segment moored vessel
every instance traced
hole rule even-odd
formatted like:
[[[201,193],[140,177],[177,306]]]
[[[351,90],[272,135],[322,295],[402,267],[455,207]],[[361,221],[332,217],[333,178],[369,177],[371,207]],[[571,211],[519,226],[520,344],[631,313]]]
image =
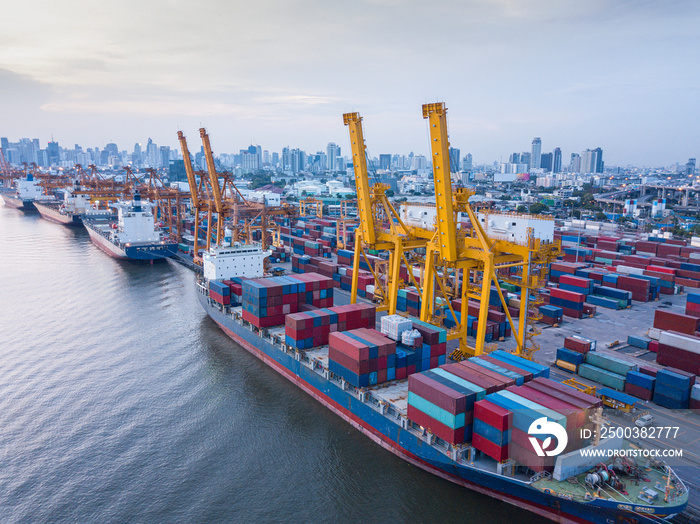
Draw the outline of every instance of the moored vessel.
[[[42,196],[42,189],[38,182],[34,177],[32,173],[27,173],[25,178],[18,179],[15,183],[15,188],[9,188],[0,192],[0,196],[7,206],[27,211],[35,209],[34,201]]]
[[[197,278],[198,299],[206,312],[229,337],[382,447],[414,465],[449,481],[527,510],[557,522],[644,523],[664,521],[683,511],[688,501],[688,489],[672,469],[663,463],[643,464],[635,460],[624,460],[574,457],[570,451],[551,461],[554,471],[542,470],[537,472],[511,459],[499,461],[474,448],[475,443],[452,445],[417,423],[410,415],[411,400],[408,379],[388,379],[373,386],[356,387],[333,360],[331,345],[315,344],[305,351],[290,345],[285,326],[266,321],[291,302],[285,298],[311,294],[314,300],[323,293],[298,276],[257,279],[246,289],[246,277],[254,278],[262,274],[262,264],[240,272],[243,251],[262,259],[264,255],[260,247],[242,245],[229,252],[219,250],[216,257],[204,255],[204,275]],[[622,438],[602,444],[599,449],[632,450],[636,446]],[[541,388],[568,388],[546,378],[537,378],[532,381]],[[267,288],[265,298],[258,302],[250,302],[250,290]],[[491,393],[481,399],[493,403],[505,401]],[[347,326],[338,323],[337,331],[346,332]],[[600,400],[585,394],[591,399],[591,405]],[[323,327],[311,328],[315,335]],[[332,283],[328,295],[333,300]],[[315,309],[309,304],[305,305],[307,311]],[[580,449],[592,449],[593,443]]]
[[[95,214],[91,212],[85,215],[83,222],[92,240],[98,248],[114,258],[125,260],[144,261],[162,260],[171,257],[177,252],[178,244],[170,240],[156,225],[153,210],[155,205],[147,201],[142,201],[139,191],[135,191],[132,201],[121,201],[111,205],[117,209],[117,221],[103,218],[95,218]]]

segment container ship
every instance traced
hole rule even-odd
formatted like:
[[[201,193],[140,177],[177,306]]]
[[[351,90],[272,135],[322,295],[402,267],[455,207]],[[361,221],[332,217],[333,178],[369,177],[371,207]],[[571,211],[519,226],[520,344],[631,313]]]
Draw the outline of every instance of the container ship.
[[[169,240],[156,225],[152,209],[154,204],[142,201],[140,193],[135,190],[132,201],[121,201],[111,205],[117,209],[117,222],[102,218],[95,218],[96,215],[87,214],[83,220],[85,226],[92,240],[96,246],[109,255],[117,259],[139,261],[152,261],[170,258],[177,252],[178,244]]]
[[[93,211],[90,202],[89,196],[84,194],[75,194],[74,191],[79,191],[80,187],[76,185],[73,190],[66,190],[63,194],[63,201],[37,200],[33,203],[42,217],[52,222],[67,226],[82,226],[84,214]],[[93,219],[98,217],[93,215]]]
[[[30,211],[35,209],[34,201],[42,196],[42,189],[38,182],[34,177],[32,173],[28,173],[25,178],[16,180],[16,188],[8,188],[0,192],[0,196],[8,207]]]
[[[446,330],[397,315],[384,316],[377,332],[375,307],[368,303],[334,306],[334,280],[314,272],[262,279],[265,255],[260,246],[236,244],[212,249],[203,254],[203,274],[196,278],[198,300],[207,313],[229,337],[375,442],[410,463],[451,482],[562,523],[647,523],[665,521],[686,509],[689,489],[668,465],[640,459],[586,457],[580,449],[637,449],[637,445],[624,439],[605,439],[593,443],[582,437],[584,428],[593,433],[601,420],[602,400],[548,378],[549,368],[500,350],[456,363],[446,357]],[[558,456],[549,456],[552,433],[565,449]],[[560,433],[551,429],[551,423],[559,424]]]

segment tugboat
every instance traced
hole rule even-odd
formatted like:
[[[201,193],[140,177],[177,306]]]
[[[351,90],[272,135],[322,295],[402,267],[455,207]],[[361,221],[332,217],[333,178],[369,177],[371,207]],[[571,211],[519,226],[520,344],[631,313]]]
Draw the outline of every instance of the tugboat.
[[[92,240],[96,246],[112,257],[123,260],[146,261],[160,260],[171,257],[177,252],[178,244],[170,240],[156,225],[153,209],[156,205],[147,201],[142,201],[140,193],[136,190],[131,201],[121,201],[111,205],[117,210],[117,221],[113,222],[108,220],[92,218],[89,214],[85,215],[83,222]]]
[[[2,191],[0,195],[7,206],[27,211],[35,209],[34,201],[42,196],[42,189],[37,180],[35,180],[32,173],[27,173],[26,178],[16,180],[16,188]]]

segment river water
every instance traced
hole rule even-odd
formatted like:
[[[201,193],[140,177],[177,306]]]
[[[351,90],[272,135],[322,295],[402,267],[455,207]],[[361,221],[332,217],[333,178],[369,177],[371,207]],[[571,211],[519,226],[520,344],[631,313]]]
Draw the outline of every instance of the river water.
[[[0,205],[0,521],[5,522],[438,522],[541,522],[536,516],[452,484],[412,466],[377,445],[230,340],[204,313],[195,296],[192,272],[172,262],[143,266],[111,259],[92,244],[85,230],[68,228],[45,221],[37,214],[28,214]]]

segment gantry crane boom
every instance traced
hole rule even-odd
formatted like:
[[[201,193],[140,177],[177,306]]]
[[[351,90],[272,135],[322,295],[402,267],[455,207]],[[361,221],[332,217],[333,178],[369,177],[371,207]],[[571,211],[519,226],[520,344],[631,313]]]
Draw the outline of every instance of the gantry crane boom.
[[[368,244],[375,244],[376,240],[374,220],[372,209],[370,187],[369,183],[366,156],[366,148],[364,140],[362,125],[362,119],[358,112],[348,113],[343,115],[344,125],[349,127],[357,196],[358,204],[358,215],[360,219],[360,224],[362,232],[362,237]]]
[[[200,128],[200,135],[203,144],[210,183],[214,199],[217,215],[216,244],[220,245],[223,238],[224,204],[214,161],[209,138],[205,128]],[[208,221],[211,222],[211,216]]]
[[[448,338],[460,340],[460,351],[479,355],[484,348],[490,291],[493,283],[515,336],[519,354],[524,351],[528,297],[529,290],[537,286],[538,279],[533,270],[536,265],[543,267],[558,255],[559,249],[555,244],[541,241],[529,232],[527,241],[521,242],[490,238],[468,202],[471,192],[460,188],[453,194],[451,180],[447,126],[447,112],[444,103],[423,104],[423,118],[429,121],[437,212],[436,235],[426,248],[425,280],[423,287],[421,310],[421,321],[431,321],[435,319],[435,291],[441,292],[446,308],[455,318],[457,327],[448,334]],[[519,328],[515,328],[497,278],[497,271],[517,268],[520,272],[522,293]],[[467,318],[469,298],[478,298],[480,302],[479,317],[475,348],[470,348],[467,343],[467,324],[462,320]],[[461,286],[461,316],[455,315],[450,300],[456,293],[450,289],[448,278],[454,279],[452,287],[457,291]],[[459,229],[457,225],[459,212],[466,214],[470,221],[470,229]]]
[[[199,188],[197,184],[194,170],[192,164],[190,155],[185,137],[182,131],[178,131],[177,135],[180,143],[183,156],[184,164],[190,189],[191,200],[195,214],[194,243],[193,248],[194,254],[193,259],[195,263],[201,263],[199,256],[199,237],[200,213],[202,206],[202,201],[199,195]]]
[[[366,152],[362,127],[362,119],[358,113],[345,113],[342,120],[349,129],[357,193],[357,205],[360,227],[355,236],[355,249],[353,261],[353,275],[351,293],[351,301],[356,303],[358,284],[358,273],[361,255],[366,260],[375,280],[375,298],[379,303],[377,310],[388,310],[389,314],[395,314],[399,288],[401,284],[400,271],[403,262],[410,269],[405,252],[426,246],[427,239],[431,238],[435,233],[416,227],[407,227],[389,201],[386,195],[389,185],[377,183],[370,187],[367,167]],[[389,252],[389,258],[384,276],[370,264],[364,249],[385,250]],[[388,223],[388,229],[384,230],[381,225],[385,218]]]

